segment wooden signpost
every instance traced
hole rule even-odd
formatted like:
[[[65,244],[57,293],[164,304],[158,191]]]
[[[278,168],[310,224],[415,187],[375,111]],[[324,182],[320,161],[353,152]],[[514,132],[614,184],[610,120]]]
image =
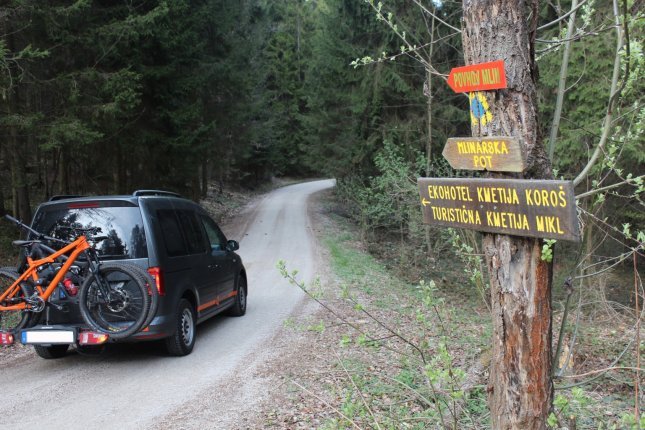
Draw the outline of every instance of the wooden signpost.
[[[484,91],[507,88],[507,85],[503,59],[496,61],[454,68],[450,72],[447,82],[454,92],[459,93],[479,91]]]
[[[575,241],[581,241],[576,214],[575,196],[572,181],[463,178],[419,178],[418,183],[425,223],[494,233]]]
[[[528,237],[547,238],[575,241],[580,241],[573,182],[569,181],[543,180],[462,178],[419,178],[418,183],[425,223],[495,233]],[[474,137],[470,138],[449,138],[442,154],[454,169],[483,170],[494,172],[523,172],[526,166],[519,140],[512,137]],[[490,62],[455,68],[449,73],[448,84],[456,93],[485,91],[507,88],[503,60]],[[478,93],[469,95],[473,122],[483,126],[492,119],[487,104],[486,98]]]
[[[507,137],[487,137],[481,138],[466,137],[462,138],[449,138],[443,150],[442,154],[453,169],[482,170],[504,172],[522,172],[525,167],[525,163],[518,139]]]

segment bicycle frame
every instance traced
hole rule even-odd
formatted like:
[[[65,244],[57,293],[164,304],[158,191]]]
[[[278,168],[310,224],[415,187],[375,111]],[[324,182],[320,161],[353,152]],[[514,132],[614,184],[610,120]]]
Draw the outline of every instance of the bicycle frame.
[[[37,269],[46,264],[55,263],[57,258],[59,258],[70,252],[69,256],[47,287],[43,290],[42,286],[36,286],[39,296],[46,302],[81,253],[85,252],[90,246],[83,234],[75,240],[58,251],[46,257],[35,260],[28,258],[29,267],[20,276],[0,297],[0,303],[20,291],[20,283],[30,278],[34,280],[38,279]],[[28,309],[28,303],[24,302],[8,306],[0,306],[0,311],[19,310]],[[90,270],[92,270],[92,265],[90,261]]]

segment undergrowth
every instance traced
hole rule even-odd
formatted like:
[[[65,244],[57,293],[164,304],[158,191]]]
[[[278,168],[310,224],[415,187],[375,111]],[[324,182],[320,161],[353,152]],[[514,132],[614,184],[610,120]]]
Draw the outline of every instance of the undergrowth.
[[[323,382],[309,381],[311,390],[318,390],[317,400],[323,400],[327,410],[321,429],[363,428],[382,429],[484,429],[490,427],[486,388],[491,332],[490,316],[486,301],[481,299],[487,294],[480,260],[475,259],[477,236],[466,242],[452,234],[454,250],[438,256],[424,272],[424,280],[410,282],[411,274],[398,264],[372,256],[367,250],[375,248],[366,244],[347,218],[328,214],[334,225],[321,239],[328,251],[334,280],[323,285],[319,281],[305,285],[284,261],[278,264],[282,274],[327,309],[328,318],[306,326],[308,330],[327,338],[331,377],[325,378]],[[578,387],[565,385],[580,379],[559,379],[556,384],[559,388],[554,397],[554,409],[549,421],[551,428],[606,429],[642,429],[645,422],[635,423],[633,409],[633,387],[627,375],[604,375],[594,383]],[[603,365],[624,348],[625,337],[616,332],[612,338],[606,326],[600,327],[582,313],[579,323],[577,361],[568,374]],[[619,365],[633,364],[633,358],[627,353]],[[384,241],[380,245],[384,250],[393,245]],[[460,250],[468,255],[460,258],[454,254]],[[574,334],[569,325],[566,340]],[[559,328],[556,314],[554,332]],[[607,358],[598,358],[595,354],[604,354]],[[459,273],[449,273],[458,268]]]

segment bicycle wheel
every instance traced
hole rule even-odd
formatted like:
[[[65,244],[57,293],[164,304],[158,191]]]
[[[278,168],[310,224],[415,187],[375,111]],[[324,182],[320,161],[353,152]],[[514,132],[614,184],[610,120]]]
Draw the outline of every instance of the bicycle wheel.
[[[0,311],[0,331],[15,333],[19,330],[29,325],[31,320],[31,313],[27,310],[8,310],[6,311]],[[8,268],[4,267],[0,269],[0,295],[4,293],[20,276],[13,268]],[[20,297],[27,297],[31,295],[33,291],[32,287],[25,283],[21,283],[19,294],[14,294],[13,297],[8,297],[8,299]]]
[[[131,268],[136,271],[140,278],[140,280],[147,288],[148,293],[150,297],[150,305],[147,316],[142,325],[142,329],[143,328],[147,327],[155,317],[158,306],[159,298],[159,293],[156,287],[155,280],[146,270],[139,266],[135,265],[130,265],[130,269]],[[104,263],[108,265],[112,263]]]
[[[119,263],[111,263],[100,266],[98,273],[90,274],[81,286],[79,293],[79,307],[84,320],[94,329],[107,334],[111,337],[116,339],[128,337],[140,330],[147,317],[150,306],[150,297],[147,286],[140,278],[137,271],[131,265]]]

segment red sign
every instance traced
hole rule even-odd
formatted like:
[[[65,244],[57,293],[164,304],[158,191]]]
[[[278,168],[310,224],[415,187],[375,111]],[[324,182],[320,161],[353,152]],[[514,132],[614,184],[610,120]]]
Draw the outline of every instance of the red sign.
[[[457,93],[493,90],[507,88],[507,85],[503,60],[496,61],[454,68],[451,71],[448,78],[448,85]]]

